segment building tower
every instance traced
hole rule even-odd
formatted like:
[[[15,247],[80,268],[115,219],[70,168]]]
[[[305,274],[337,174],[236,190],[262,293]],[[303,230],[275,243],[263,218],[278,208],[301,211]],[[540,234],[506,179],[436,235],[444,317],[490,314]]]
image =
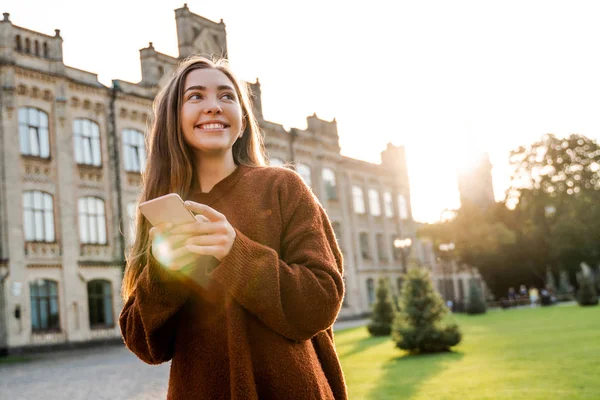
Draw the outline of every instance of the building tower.
[[[494,204],[495,200],[494,196],[492,176],[492,165],[490,161],[488,153],[482,153],[468,166],[459,168],[457,175],[458,186],[460,197],[461,205],[472,204],[484,209]]]

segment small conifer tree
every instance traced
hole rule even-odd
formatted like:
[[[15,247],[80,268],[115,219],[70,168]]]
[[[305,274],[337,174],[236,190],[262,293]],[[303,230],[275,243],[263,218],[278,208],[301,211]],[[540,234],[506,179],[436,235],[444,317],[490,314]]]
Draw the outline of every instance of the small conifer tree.
[[[407,273],[400,297],[400,307],[401,311],[396,314],[392,330],[392,337],[397,347],[412,353],[426,353],[446,351],[460,342],[461,334],[457,325],[447,321],[448,311],[441,296],[434,290],[428,272],[421,268],[412,268]]]
[[[479,284],[475,280],[471,280],[468,297],[466,311],[469,314],[485,314],[487,309],[485,300],[481,289]]]
[[[371,318],[371,322],[368,326],[368,330],[372,336],[381,336],[390,335],[392,323],[394,318],[394,307],[390,299],[388,286],[385,280],[381,279],[379,281],[377,292],[377,299],[373,307]]]
[[[596,293],[594,280],[591,275],[583,275],[581,279],[579,290],[577,294],[577,299],[578,303],[582,306],[592,306],[597,305],[599,301]]]

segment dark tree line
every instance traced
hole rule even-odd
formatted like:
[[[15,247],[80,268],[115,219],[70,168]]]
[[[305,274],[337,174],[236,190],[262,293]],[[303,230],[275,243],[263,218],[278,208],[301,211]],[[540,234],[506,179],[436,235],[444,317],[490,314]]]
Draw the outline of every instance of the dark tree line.
[[[483,209],[471,204],[463,204],[451,220],[426,226],[420,231],[420,235],[430,237],[438,250],[440,243],[455,242],[453,254],[439,252],[438,257],[453,257],[462,263],[477,267],[496,297],[506,296],[508,287],[523,284],[541,287],[545,285],[549,273],[557,282],[562,271],[568,275],[572,284],[576,285],[575,277],[583,261],[597,271],[600,260],[600,146],[596,141],[581,135],[574,134],[567,138],[558,138],[553,135],[546,135],[539,141],[512,151],[509,158],[513,173],[505,202]]]

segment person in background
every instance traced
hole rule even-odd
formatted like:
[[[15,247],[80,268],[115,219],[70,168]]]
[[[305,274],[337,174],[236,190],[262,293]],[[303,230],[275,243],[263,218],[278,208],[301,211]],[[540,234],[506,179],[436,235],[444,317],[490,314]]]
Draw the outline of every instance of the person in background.
[[[173,192],[186,199],[185,206],[196,215],[196,222],[180,225],[166,224],[154,227],[138,212],[136,240],[128,254],[122,293],[125,303],[119,321],[125,345],[145,363],[158,364],[171,360],[168,399],[263,399],[294,400],[347,399],[345,382],[334,344],[332,326],[339,312],[344,294],[342,256],[327,215],[309,188],[297,173],[285,168],[265,166],[264,150],[246,87],[237,80],[224,60],[212,61],[198,56],[184,61],[155,100],[153,126],[148,139],[148,155],[140,202]]]

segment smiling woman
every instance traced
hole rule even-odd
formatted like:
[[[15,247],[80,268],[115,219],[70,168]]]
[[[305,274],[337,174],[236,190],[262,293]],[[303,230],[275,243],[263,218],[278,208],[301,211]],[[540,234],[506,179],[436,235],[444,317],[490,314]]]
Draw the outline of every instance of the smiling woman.
[[[196,215],[195,222],[153,226],[138,213],[135,242],[128,257],[123,286],[124,307],[119,320],[126,346],[145,362],[155,365],[172,359],[168,393],[170,399],[208,398],[213,399],[347,399],[341,367],[333,343],[332,326],[340,309],[344,293],[342,256],[327,215],[301,177],[289,169],[265,166],[261,137],[245,87],[239,84],[225,63],[195,57],[185,61],[155,100],[153,128],[149,135],[147,168],[143,173],[142,202],[175,192],[186,200],[185,207]]]

